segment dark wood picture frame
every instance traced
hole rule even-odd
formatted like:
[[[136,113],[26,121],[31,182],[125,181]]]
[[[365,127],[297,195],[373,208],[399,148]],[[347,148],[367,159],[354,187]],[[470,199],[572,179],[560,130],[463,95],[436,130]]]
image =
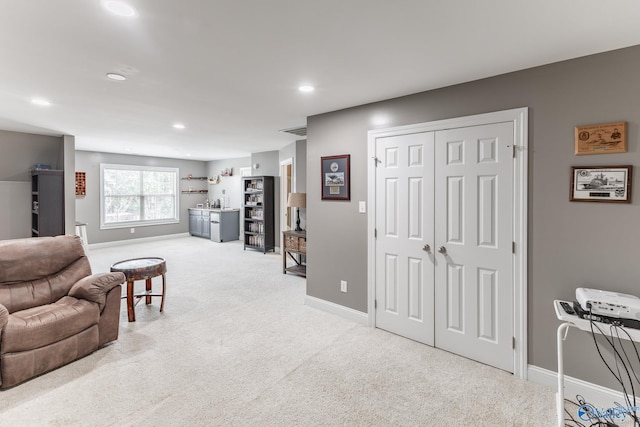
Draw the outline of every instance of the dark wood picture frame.
[[[624,165],[620,166],[576,166],[572,167],[572,171],[570,201],[583,202],[629,203],[631,203],[632,181],[632,165]]]
[[[350,200],[350,155],[338,155],[332,156],[321,157],[321,200]]]

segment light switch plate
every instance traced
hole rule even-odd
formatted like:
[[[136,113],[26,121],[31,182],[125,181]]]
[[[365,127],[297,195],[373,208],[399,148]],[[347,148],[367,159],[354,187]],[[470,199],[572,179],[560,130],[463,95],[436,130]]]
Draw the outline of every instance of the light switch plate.
[[[366,213],[366,201],[359,201],[359,213]]]

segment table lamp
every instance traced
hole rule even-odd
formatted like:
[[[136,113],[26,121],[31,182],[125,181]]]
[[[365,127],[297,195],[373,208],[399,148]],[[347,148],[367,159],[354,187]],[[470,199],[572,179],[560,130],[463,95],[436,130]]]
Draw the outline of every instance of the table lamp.
[[[297,207],[297,214],[296,227],[295,231],[302,231],[300,224],[300,217],[299,213],[301,208],[306,208],[306,193],[289,193],[288,197],[287,206],[290,207]]]

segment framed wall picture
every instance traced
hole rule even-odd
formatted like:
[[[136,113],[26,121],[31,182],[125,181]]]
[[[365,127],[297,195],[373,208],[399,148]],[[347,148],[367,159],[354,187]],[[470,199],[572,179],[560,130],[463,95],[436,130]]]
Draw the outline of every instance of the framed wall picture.
[[[75,172],[75,192],[76,196],[86,196],[86,172]]]
[[[321,179],[322,189],[321,196],[322,200],[350,200],[350,155],[339,155],[337,156],[329,156],[321,158]]]
[[[632,165],[626,165],[624,166],[594,166],[572,167],[572,177],[570,201],[626,203],[631,203]]]
[[[627,139],[626,122],[616,122],[585,126],[579,126],[575,127],[575,155],[601,154],[612,153],[622,153],[627,152]]]

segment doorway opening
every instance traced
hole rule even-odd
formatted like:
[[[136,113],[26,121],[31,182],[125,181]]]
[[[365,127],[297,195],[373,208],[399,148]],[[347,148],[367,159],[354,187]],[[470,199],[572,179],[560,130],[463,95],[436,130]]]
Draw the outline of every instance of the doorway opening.
[[[280,163],[280,170],[281,194],[280,201],[281,199],[280,231],[287,231],[292,229],[292,208],[286,205],[290,193],[294,192],[293,171],[293,159],[289,158]]]

